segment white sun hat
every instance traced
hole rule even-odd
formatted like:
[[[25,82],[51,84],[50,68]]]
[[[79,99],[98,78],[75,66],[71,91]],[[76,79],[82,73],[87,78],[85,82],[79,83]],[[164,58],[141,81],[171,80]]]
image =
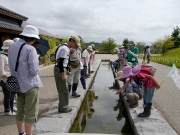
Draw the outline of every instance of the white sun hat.
[[[38,28],[37,28],[34,26],[30,25],[26,25],[23,30],[23,31],[20,35],[28,37],[32,37],[37,39],[41,39],[39,37],[39,32]]]
[[[9,39],[5,40],[3,43],[3,47],[2,45],[1,49],[6,50],[8,50],[10,45],[13,43],[14,43],[14,41]]]
[[[13,39],[15,43],[16,42],[20,39],[18,38],[15,38]]]

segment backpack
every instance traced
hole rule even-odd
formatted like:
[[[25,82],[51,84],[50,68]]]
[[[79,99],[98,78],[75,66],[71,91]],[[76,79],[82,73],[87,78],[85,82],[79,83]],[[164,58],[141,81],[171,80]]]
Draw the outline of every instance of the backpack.
[[[50,53],[50,58],[51,62],[57,62],[56,57],[57,52],[60,46],[66,45],[68,48],[67,44],[62,44],[60,45],[59,45],[55,51],[55,53],[51,54]]]
[[[147,74],[150,75],[154,76],[154,75],[156,71],[156,67],[155,69],[152,65],[148,64],[142,64],[144,65],[140,65],[141,69],[139,73],[135,76],[134,75],[134,80],[137,84],[139,88],[142,88],[143,84],[143,80]]]

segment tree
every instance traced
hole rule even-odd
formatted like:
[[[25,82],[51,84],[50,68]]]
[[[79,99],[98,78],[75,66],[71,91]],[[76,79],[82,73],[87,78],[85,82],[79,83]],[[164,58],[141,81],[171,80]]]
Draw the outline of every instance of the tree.
[[[138,42],[137,41],[136,46],[139,50],[140,55],[141,54],[144,54],[144,49],[146,45],[144,42]]]
[[[163,39],[159,39],[152,44],[154,49],[155,49],[155,52],[156,54],[160,52],[161,53],[163,54],[170,50],[173,46],[174,44],[172,40],[172,37],[170,36],[165,36],[165,38]]]
[[[106,53],[111,54],[109,53],[114,53],[114,48],[117,46],[114,39],[109,37],[106,41],[102,41],[100,51],[100,53]]]
[[[174,43],[174,44],[173,48],[177,48],[180,47],[180,29],[177,25],[175,29],[174,27],[174,32],[173,30],[171,37],[172,35],[172,40]]]
[[[122,45],[126,48],[128,48],[128,43],[129,41],[126,37],[123,41]]]

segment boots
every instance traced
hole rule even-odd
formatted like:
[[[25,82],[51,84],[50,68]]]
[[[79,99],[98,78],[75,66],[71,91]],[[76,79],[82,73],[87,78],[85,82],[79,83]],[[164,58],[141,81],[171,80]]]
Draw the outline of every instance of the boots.
[[[144,112],[139,114],[138,113],[138,117],[144,118],[145,117],[149,117],[151,114],[151,109],[152,103],[148,103],[144,108]]]
[[[71,92],[71,85],[68,85],[69,93]]]
[[[77,88],[78,84],[73,83],[72,90],[72,96],[75,97],[80,97],[80,95],[76,93]]]

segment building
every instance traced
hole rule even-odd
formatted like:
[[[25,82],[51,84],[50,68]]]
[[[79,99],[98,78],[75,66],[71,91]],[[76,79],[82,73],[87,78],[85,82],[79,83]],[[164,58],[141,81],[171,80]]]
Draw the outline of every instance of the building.
[[[18,36],[22,31],[24,26],[28,25],[29,23],[25,22],[28,20],[28,17],[22,15],[15,12],[4,7],[0,5],[0,50],[2,46],[2,45],[4,41],[4,40],[9,39],[13,39],[17,37],[18,37]],[[39,34],[45,36],[54,37],[56,38],[58,37],[40,28],[38,28],[39,30]],[[60,41],[61,39],[58,38]]]
[[[22,23],[28,19],[28,17],[21,15],[4,7],[0,5],[0,49],[2,45],[4,40],[9,39],[13,39],[19,35],[22,31],[22,26],[21,28]]]

